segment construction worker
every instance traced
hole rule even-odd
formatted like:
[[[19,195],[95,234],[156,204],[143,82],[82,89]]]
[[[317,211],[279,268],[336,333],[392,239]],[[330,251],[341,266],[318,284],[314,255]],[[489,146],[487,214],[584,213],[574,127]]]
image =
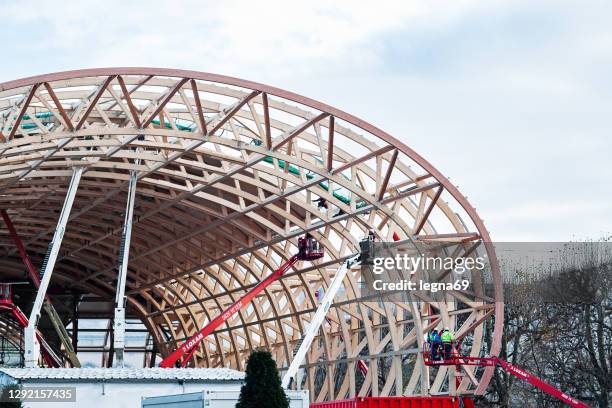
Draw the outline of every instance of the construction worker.
[[[311,251],[312,249],[311,247],[313,239],[312,235],[310,233],[306,233],[305,236],[298,239],[298,247],[299,257],[302,258],[306,257]]]
[[[451,359],[452,347],[454,340],[454,336],[448,327],[445,327],[440,337],[442,343],[444,355],[444,360],[449,360]]]
[[[327,200],[324,198],[321,197],[313,201],[317,202],[317,205],[320,210],[326,213],[327,213],[329,207],[328,206]]]
[[[440,354],[439,352],[441,344],[441,339],[439,333],[437,329],[433,329],[429,336],[429,342],[431,353],[432,362],[433,361],[438,361],[440,358]]]

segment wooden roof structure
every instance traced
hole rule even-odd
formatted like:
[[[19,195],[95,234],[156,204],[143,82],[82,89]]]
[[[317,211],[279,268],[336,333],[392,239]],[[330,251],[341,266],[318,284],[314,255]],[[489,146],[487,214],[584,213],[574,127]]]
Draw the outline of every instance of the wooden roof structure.
[[[432,242],[451,241],[466,245],[484,241],[493,276],[492,293],[454,293],[433,309],[426,298],[404,303],[358,298],[359,269],[347,276],[342,294],[328,314],[329,319],[308,356],[305,386],[311,390],[313,400],[338,399],[348,395],[395,395],[452,392],[445,367],[434,373],[424,366],[419,351],[427,332],[436,325],[458,326],[457,336],[470,337],[473,353],[479,354],[483,339],[483,322],[494,317],[494,334],[489,354],[498,354],[503,320],[502,295],[496,258],[487,230],[473,207],[449,180],[410,147],[365,121],[327,105],[293,93],[249,81],[202,72],[152,68],[104,68],[62,72],[0,83],[0,206],[9,212],[35,263],[41,264],[54,230],[74,165],[85,167],[52,280],[53,287],[74,288],[109,297],[114,291],[129,171],[139,172],[127,284],[128,306],[148,327],[161,353],[165,355],[295,253],[298,237],[307,231],[325,246],[326,257],[312,263],[303,261],[204,342],[192,359],[193,366],[225,367],[243,370],[250,351],[262,346],[273,352],[281,370],[291,362],[293,351],[317,306],[316,291],[327,286],[340,263],[358,250],[358,240],[372,230],[381,241],[394,237]],[[23,276],[23,266],[5,227],[0,225],[0,269],[6,277]],[[493,370],[466,373],[459,387],[459,393],[482,393]],[[354,362],[365,359],[370,371],[363,379]],[[324,199],[327,209],[316,204]]]

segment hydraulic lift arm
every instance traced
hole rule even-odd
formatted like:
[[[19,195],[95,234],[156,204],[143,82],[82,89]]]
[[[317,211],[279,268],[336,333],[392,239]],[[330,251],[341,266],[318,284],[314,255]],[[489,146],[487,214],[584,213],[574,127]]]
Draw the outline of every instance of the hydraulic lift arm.
[[[356,255],[343,263],[338,270],[323,297],[306,331],[301,344],[290,365],[282,380],[282,387],[287,389],[296,375],[314,339],[325,319],[327,313],[332,303],[335,296],[340,288],[345,277],[350,267],[357,263],[360,255]]]
[[[341,265],[324,295],[303,337],[299,348],[282,380],[282,387],[287,389],[296,377],[296,375],[313,341],[325,319],[327,313],[349,269],[353,266],[358,265],[365,261],[369,261],[373,254],[374,235],[370,235],[360,242],[360,247],[361,251],[347,260]]]
[[[42,276],[30,315],[28,325],[24,330],[25,358],[25,363],[26,367],[30,368],[37,367],[40,353],[40,346],[35,335],[40,318],[47,291],[49,286],[67,225],[84,168],[81,166],[73,167],[73,172],[56,227],[41,269]]]
[[[178,349],[161,361],[160,367],[169,368],[174,367],[176,362],[182,358],[181,367],[185,366],[201,342],[210,334],[222,324],[240,311],[243,306],[247,304],[256,296],[268,286],[275,281],[297,262],[298,258],[295,254],[272,274],[258,284],[248,293],[242,298],[234,303],[197,333],[181,345]]]
[[[558,399],[568,405],[575,408],[589,408],[587,405],[556,388],[530,373],[497,357],[472,357],[459,355],[457,351],[458,347],[454,345],[454,351],[450,358],[446,360],[432,360],[429,352],[425,346],[424,351],[425,364],[433,366],[451,365],[460,366],[499,367],[508,373],[534,386],[545,393]]]
[[[557,398],[572,407],[579,408],[589,408],[587,405],[556,388],[524,370],[509,363],[499,358],[495,358],[496,365],[499,366],[507,372],[520,379],[534,386],[544,392],[552,396]]]
[[[313,238],[306,237],[298,239],[299,253],[293,256],[289,259],[278,269],[272,274],[258,284],[248,293],[242,298],[231,305],[222,313],[210,322],[198,332],[186,341],[172,353],[161,361],[160,367],[169,368],[174,367],[177,362],[181,359],[180,363],[181,367],[185,367],[189,360],[196,350],[198,345],[210,334],[222,324],[232,317],[237,313],[256,296],[268,286],[279,278],[284,274],[299,260],[314,260],[322,257],[323,253],[318,244]]]

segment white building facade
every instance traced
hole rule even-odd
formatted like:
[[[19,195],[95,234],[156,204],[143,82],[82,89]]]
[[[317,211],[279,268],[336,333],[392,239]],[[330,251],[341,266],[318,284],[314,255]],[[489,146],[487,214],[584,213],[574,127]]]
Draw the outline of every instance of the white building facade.
[[[0,368],[0,386],[18,386],[23,390],[30,388],[41,389],[56,389],[60,387],[74,390],[75,396],[74,401],[50,402],[34,402],[24,401],[23,406],[34,408],[45,407],[56,408],[131,408],[140,407],[142,398],[146,397],[207,391],[239,391],[244,378],[244,373],[226,368],[215,369],[207,368],[140,368],[136,369],[130,368],[121,369],[117,368]]]

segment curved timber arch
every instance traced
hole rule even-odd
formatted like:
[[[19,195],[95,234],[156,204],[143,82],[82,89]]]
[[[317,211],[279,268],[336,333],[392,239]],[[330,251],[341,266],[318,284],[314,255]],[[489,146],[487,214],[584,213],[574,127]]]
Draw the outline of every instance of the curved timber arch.
[[[392,395],[454,392],[446,367],[432,373],[422,364],[421,345],[425,334],[435,325],[454,325],[459,336],[470,336],[473,355],[481,353],[483,334],[482,324],[488,317],[495,321],[490,355],[499,353],[503,312],[499,270],[488,232],[474,208],[449,180],[408,146],[365,121],[312,99],[262,84],[209,73],[159,68],[105,68],[62,72],[0,83],[0,206],[9,212],[36,264],[40,265],[56,224],[73,166],[84,170],[51,284],[106,295],[113,294],[129,174],[135,170],[138,178],[126,292],[130,307],[148,327],[160,353],[166,355],[296,252],[297,237],[308,231],[324,245],[327,256],[314,262],[302,261],[203,342],[190,363],[199,366],[242,368],[251,350],[262,346],[272,351],[281,370],[290,364],[294,350],[317,306],[315,291],[326,288],[341,262],[358,250],[358,240],[370,231],[384,241],[395,236],[416,241],[484,242],[493,278],[491,289],[447,296],[444,306],[433,309],[423,298],[404,304],[359,298],[359,269],[352,270],[344,280],[344,290],[328,315],[328,322],[307,356],[305,382],[314,400],[336,399],[355,394]],[[0,231],[0,267],[9,276],[19,276],[18,256],[5,229]],[[459,384],[458,393],[482,393],[493,373],[489,369],[465,375]],[[365,379],[354,366],[359,358],[371,367]],[[325,199],[327,210],[316,203]]]

